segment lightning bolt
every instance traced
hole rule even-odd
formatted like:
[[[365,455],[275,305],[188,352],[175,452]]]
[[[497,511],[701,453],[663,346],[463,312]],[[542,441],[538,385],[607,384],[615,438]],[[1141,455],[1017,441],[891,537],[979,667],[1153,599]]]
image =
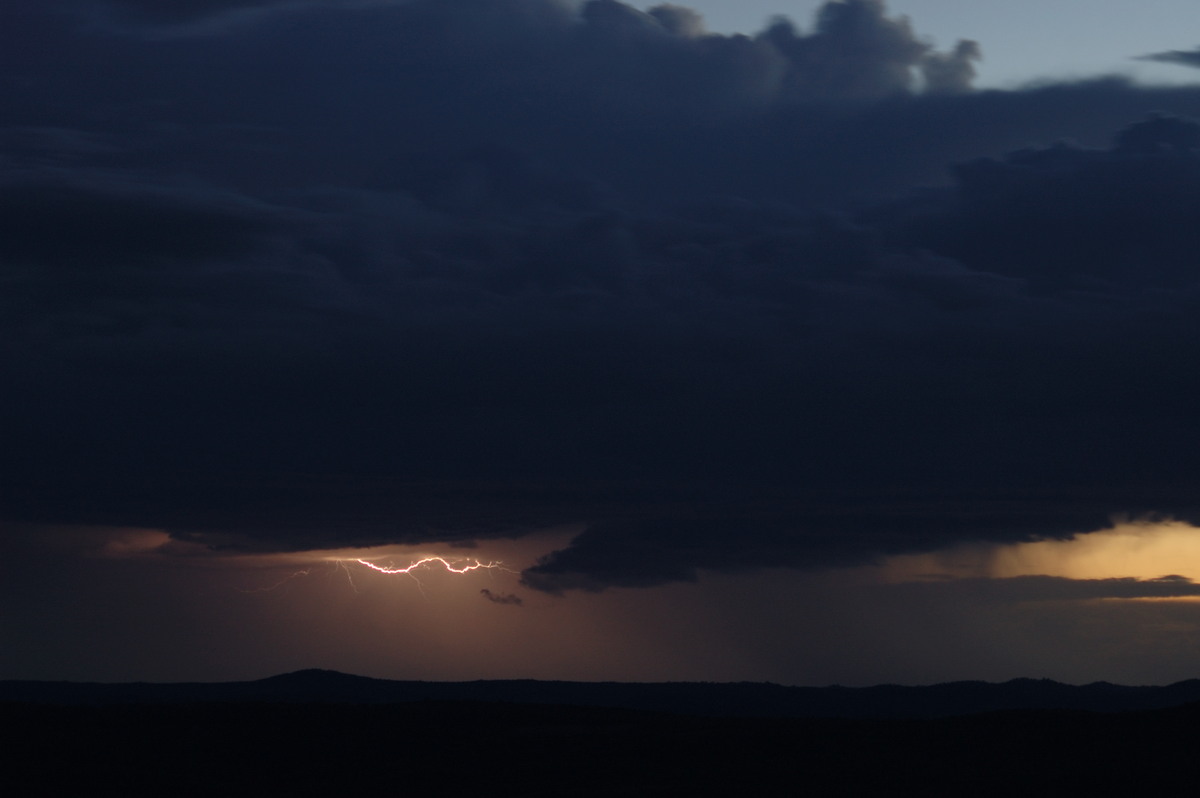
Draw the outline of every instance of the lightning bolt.
[[[387,575],[405,575],[412,579],[416,584],[423,597],[428,598],[425,594],[424,588],[415,571],[439,564],[448,572],[456,574],[464,574],[478,570],[489,570],[498,569],[513,572],[505,567],[498,561],[490,561],[486,563],[473,559],[463,559],[453,562],[444,557],[435,555],[421,558],[404,567],[383,566],[365,559],[356,559],[357,563],[376,572]],[[346,574],[349,578],[349,569]]]
[[[403,568],[382,566],[363,559],[355,560],[360,564],[377,572],[390,575],[400,574],[411,575],[414,570],[433,563],[440,563],[449,573],[462,574],[481,569],[502,569],[502,563],[495,561],[484,563],[478,560],[461,560],[467,564],[459,567],[442,556],[430,556],[415,561]]]
[[[361,592],[355,578],[352,566],[356,563],[361,566],[384,575],[406,575],[415,582],[424,596],[424,588],[416,572],[440,566],[448,573],[460,575],[479,570],[500,570],[510,573],[518,573],[504,566],[500,561],[484,561],[468,558],[458,558],[452,559],[437,555],[421,557],[401,568],[390,564],[384,565],[361,558],[351,559],[327,558],[333,569],[328,575],[334,576],[339,570],[344,573],[348,583],[355,593]],[[252,590],[240,591],[248,593],[262,593],[275,591],[295,579],[312,576],[314,569],[310,568],[294,572],[272,585]]]
[[[354,580],[353,575],[348,565],[342,560],[335,560],[335,569],[339,569],[345,572],[346,577],[349,584],[354,593],[360,593],[360,590]]]

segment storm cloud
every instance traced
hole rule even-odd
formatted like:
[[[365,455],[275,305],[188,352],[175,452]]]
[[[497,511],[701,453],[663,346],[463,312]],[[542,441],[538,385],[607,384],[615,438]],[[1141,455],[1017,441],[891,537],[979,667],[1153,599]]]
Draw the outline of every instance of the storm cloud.
[[[190,24],[233,19],[248,13],[296,9],[303,10],[309,7],[321,5],[351,7],[355,5],[371,4],[372,0],[178,0],[168,3],[145,0],[81,0],[76,6],[85,11],[90,11],[110,23],[172,29],[176,32],[184,32]],[[386,4],[396,0],[381,0]],[[378,5],[380,0],[373,0]]]
[[[570,522],[586,529],[524,574],[528,586],[551,592],[689,581],[702,572],[844,565],[971,540],[1019,541],[1102,528],[1114,512],[1198,519],[1194,364],[1200,351],[1194,220],[1200,189],[1200,89],[1147,89],[1109,80],[999,92],[973,92],[974,41],[940,52],[876,0],[825,3],[810,29],[779,19],[752,36],[708,34],[694,11],[671,5],[643,12],[613,0],[574,5],[544,0],[401,3],[187,3],[164,16],[145,3],[113,2],[112,26],[32,5],[4,20],[18,46],[3,53],[0,175],[0,365],[13,389],[0,396],[0,434],[6,443],[0,513],[14,521],[143,525],[222,548],[265,550],[470,540]],[[164,40],[159,30],[265,6],[288,10]],[[75,52],[71,70],[46,53]]]

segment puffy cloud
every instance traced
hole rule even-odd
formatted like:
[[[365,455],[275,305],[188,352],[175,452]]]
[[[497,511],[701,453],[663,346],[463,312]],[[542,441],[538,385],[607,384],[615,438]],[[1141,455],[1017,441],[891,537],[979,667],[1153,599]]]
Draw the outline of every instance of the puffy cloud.
[[[977,42],[969,40],[961,40],[950,53],[928,53],[920,65],[926,91],[937,93],[952,93],[970,90],[976,74],[973,63],[982,59],[981,48]]]
[[[706,31],[702,16],[697,12],[689,8],[671,4],[662,4],[651,8],[646,12],[660,23],[666,30],[675,35],[692,38],[704,35]]]
[[[883,0],[843,0],[823,4],[818,12],[815,31],[809,35],[800,34],[791,22],[782,18],[776,20],[761,36],[786,57],[789,68],[784,78],[786,94],[791,97],[872,99],[912,90],[915,84],[916,71],[930,54],[931,47],[916,36],[907,18],[888,18]],[[958,53],[945,58],[958,59]]]

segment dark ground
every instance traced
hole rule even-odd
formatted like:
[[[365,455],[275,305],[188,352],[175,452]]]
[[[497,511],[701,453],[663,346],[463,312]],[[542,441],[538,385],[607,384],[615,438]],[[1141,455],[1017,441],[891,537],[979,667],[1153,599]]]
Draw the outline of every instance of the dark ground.
[[[1200,705],[1148,711],[1104,713],[1070,710],[1007,711],[938,719],[836,719],[700,717],[624,709],[462,701],[395,704],[229,703],[62,705],[15,702],[0,705],[4,738],[0,756],[0,793],[6,796],[355,795],[621,795],[708,794],[751,795],[1094,795],[1139,794],[1194,789],[1200,728]]]

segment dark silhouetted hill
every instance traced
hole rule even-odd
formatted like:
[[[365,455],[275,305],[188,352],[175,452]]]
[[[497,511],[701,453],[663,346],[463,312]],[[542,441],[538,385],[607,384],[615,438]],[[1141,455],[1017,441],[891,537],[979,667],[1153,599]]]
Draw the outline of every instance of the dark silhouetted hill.
[[[0,701],[64,705],[168,704],[257,702],[261,703],[396,704],[419,702],[479,702],[628,709],[714,717],[801,718],[937,718],[1016,710],[1067,710],[1105,712],[1163,709],[1200,701],[1200,680],[1189,680],[1166,686],[1125,686],[1103,683],[1075,686],[1045,680],[1019,679],[1003,683],[958,682],[918,687],[887,685],[863,688],[831,687],[793,687],[762,683],[603,683],[521,680],[454,682],[393,681],[349,675],[329,670],[304,670],[255,681],[216,683],[133,683],[117,684],[23,681],[0,682]]]

